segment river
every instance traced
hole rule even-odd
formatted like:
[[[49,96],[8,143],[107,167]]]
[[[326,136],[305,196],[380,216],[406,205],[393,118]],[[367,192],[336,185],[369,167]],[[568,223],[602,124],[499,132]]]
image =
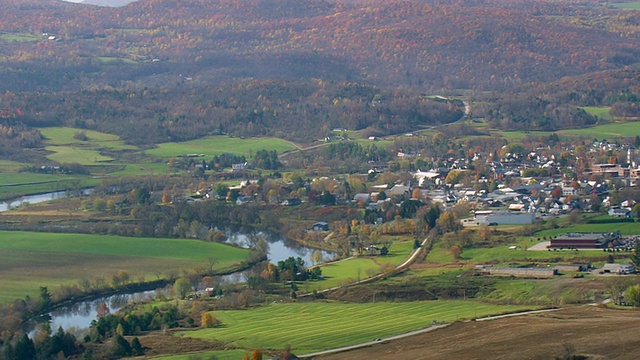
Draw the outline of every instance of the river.
[[[127,294],[120,294],[103,297],[89,301],[84,301],[59,308],[50,313],[51,319],[51,328],[55,331],[60,326],[66,330],[70,330],[77,334],[81,334],[87,330],[93,320],[97,318],[98,310],[105,303],[110,313],[117,311],[131,301],[142,301],[155,297],[156,291],[146,291]],[[227,242],[246,248],[253,246],[262,239],[268,244],[267,257],[273,264],[291,257],[301,257],[308,266],[313,264],[311,257],[315,249],[309,248],[278,234],[259,231],[238,227],[219,228],[228,236]],[[0,212],[7,211],[27,203],[33,204],[72,196],[67,190],[34,195],[29,195],[6,201],[0,203]],[[236,283],[246,281],[247,272],[238,272],[221,277],[221,283]],[[330,252],[322,251],[324,261],[331,260],[336,255]],[[84,189],[81,194],[88,195],[92,193],[94,189]]]
[[[0,202],[0,212],[4,212],[9,210],[20,206],[24,204],[34,204],[52,200],[66,198],[73,195],[73,196],[77,195],[77,191],[72,192],[64,191],[59,191],[53,192],[33,195],[27,195],[13,199],[5,201]],[[88,195],[94,192],[92,188],[82,189],[82,195]]]
[[[109,313],[114,313],[131,302],[153,299],[157,295],[157,291],[167,291],[165,290],[157,290],[107,296],[89,301],[83,301],[59,308],[49,314],[51,318],[50,323],[54,333],[60,327],[73,333],[77,336],[83,336],[87,331],[92,321],[96,319],[100,308],[104,311],[105,305]],[[270,262],[275,263],[291,257],[301,257],[308,266],[313,264],[311,257],[315,249],[309,248],[277,234],[239,228],[226,228],[224,230],[228,237],[228,242],[244,247],[251,247],[262,238],[268,245],[267,256]],[[246,281],[249,270],[221,276],[220,283],[225,284],[242,282]],[[322,251],[324,261],[332,260],[336,254]]]

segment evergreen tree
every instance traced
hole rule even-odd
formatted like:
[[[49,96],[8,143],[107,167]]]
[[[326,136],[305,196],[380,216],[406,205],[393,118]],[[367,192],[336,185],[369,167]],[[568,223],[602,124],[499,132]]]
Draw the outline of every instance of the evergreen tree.
[[[36,354],[36,350],[33,341],[28,337],[26,333],[16,342],[14,349],[14,358],[17,360],[31,360],[35,358]]]
[[[138,338],[139,337],[134,337],[131,342],[132,349],[133,351],[133,355],[139,356],[144,354],[144,351]]]
[[[640,241],[636,240],[634,244],[634,248],[631,255],[631,262],[637,267],[635,268],[640,268]]]

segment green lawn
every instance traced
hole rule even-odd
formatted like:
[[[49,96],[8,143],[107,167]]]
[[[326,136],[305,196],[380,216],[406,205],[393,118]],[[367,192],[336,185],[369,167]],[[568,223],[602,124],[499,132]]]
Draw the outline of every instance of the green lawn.
[[[609,2],[608,5],[615,8],[629,10],[640,10],[640,2]]]
[[[495,261],[502,263],[522,261],[526,262],[538,260],[553,259],[560,258],[564,260],[574,258],[578,256],[598,257],[603,255],[602,250],[587,250],[577,253],[574,251],[551,251],[525,250],[521,245],[516,249],[509,249],[509,245],[502,245],[491,248],[480,248],[464,249],[461,256],[464,261],[483,263]],[[528,246],[534,245],[537,242],[531,242]]]
[[[21,173],[0,173],[0,199],[12,198],[27,194],[50,192],[64,190],[73,186],[72,182],[76,180],[81,180],[81,186],[90,186],[98,183],[100,179],[91,179],[86,177],[69,175],[55,174],[41,174],[35,173],[23,172]]]
[[[604,125],[600,125],[588,128],[578,129],[571,129],[558,131],[558,134],[563,135],[572,135],[587,136],[599,139],[599,140],[606,139],[610,139],[618,137],[628,137],[640,135],[640,122],[613,123]]]
[[[180,274],[182,270],[192,271],[196,267],[206,267],[211,259],[215,259],[217,269],[227,269],[247,258],[249,251],[225,245],[194,240],[123,237],[76,234],[4,231],[0,233],[0,279],[0,302],[4,303],[26,295],[35,295],[40,286],[48,286],[53,289],[62,284],[76,283],[84,277],[91,280],[101,277],[107,279],[122,269],[130,273],[132,279],[154,280],[159,276],[164,277],[171,273]]]
[[[49,127],[47,128],[39,128],[40,131],[46,139],[46,143],[50,145],[65,146],[71,146],[88,147],[94,149],[108,148],[114,150],[137,150],[138,148],[134,146],[125,144],[117,135],[109,134],[91,130],[87,130],[67,127]],[[88,140],[84,141],[74,139],[74,135],[80,132],[84,132]]]
[[[609,112],[610,111],[610,107],[581,107],[579,108],[584,110],[588,113],[599,118],[605,120],[610,121],[613,119],[612,118]]]
[[[44,149],[53,153],[47,156],[47,158],[60,164],[67,163],[77,163],[83,165],[99,165],[108,162],[114,161],[115,159],[110,157],[101,155],[97,150],[80,148],[68,146],[48,146]]]
[[[0,39],[7,41],[30,42],[40,40],[41,38],[30,35],[10,34],[0,34]]]
[[[25,164],[23,163],[13,161],[5,160],[0,160],[0,172],[17,172],[21,170],[25,167]],[[0,181],[2,181],[1,178]]]
[[[238,350],[229,350],[227,351],[213,351],[190,354],[173,355],[154,358],[152,359],[163,360],[187,360],[204,359],[227,360],[241,360],[245,354],[251,355],[250,351]]]
[[[212,315],[222,321],[222,327],[181,332],[176,335],[205,339],[213,339],[226,342],[242,348],[281,349],[290,344],[294,353],[302,354],[370,341],[430,326],[434,320],[441,322],[448,322],[525,309],[521,306],[498,306],[475,301],[441,301],[353,304],[323,302],[303,303],[277,303],[247,310],[214,311]]]
[[[631,223],[622,223],[600,224],[576,224],[561,228],[544,230],[536,233],[534,237],[543,237],[545,236],[550,237],[567,233],[568,232],[611,232],[620,231],[622,235],[635,235],[640,234],[640,223],[633,222]]]
[[[500,263],[519,262],[534,262],[538,260],[561,259],[565,261],[583,256],[591,258],[600,257],[606,258],[607,254],[603,254],[602,250],[582,250],[578,252],[569,250],[563,251],[552,251],[528,250],[526,249],[538,243],[537,237],[541,238],[546,234],[550,234],[545,231],[537,234],[535,237],[526,237],[515,240],[511,243],[497,245],[490,247],[464,248],[461,255],[460,263],[481,263],[496,262]],[[441,245],[440,242],[436,242],[426,258],[426,263],[435,264],[447,264],[456,263],[450,251]],[[565,229],[561,232],[553,234],[555,235],[562,234],[569,230]],[[510,249],[510,246],[517,246],[517,249]]]
[[[385,264],[390,264],[394,266],[399,265],[407,259],[413,250],[413,241],[401,241],[395,242],[391,245],[389,254],[384,256],[376,256],[352,258],[320,266],[325,279],[320,281],[316,281],[309,283],[309,290],[323,290],[362,280],[380,273],[381,266]],[[301,290],[306,291],[303,287]]]
[[[232,153],[238,155],[244,155],[249,158],[258,150],[265,149],[270,151],[275,149],[278,153],[295,149],[294,145],[286,141],[274,138],[254,138],[244,139],[225,136],[209,136],[204,138],[179,143],[175,142],[159,144],[157,148],[145,151],[148,154],[164,158],[179,157],[188,154],[202,154],[208,157],[225,153]]]

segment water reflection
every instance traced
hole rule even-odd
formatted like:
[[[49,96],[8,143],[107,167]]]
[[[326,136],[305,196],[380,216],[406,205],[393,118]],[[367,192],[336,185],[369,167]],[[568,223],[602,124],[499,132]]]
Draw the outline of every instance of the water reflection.
[[[18,198],[7,201],[0,202],[0,212],[4,212],[9,210],[20,206],[24,204],[34,204],[52,200],[70,197],[88,195],[92,193],[94,189],[82,189],[84,190],[72,191],[59,191],[40,194],[23,196]]]
[[[114,295],[89,301],[78,302],[55,310],[51,314],[51,328],[55,331],[60,327],[68,331],[72,331],[77,337],[85,336],[92,321],[98,318],[98,316],[116,312],[130,303],[153,299],[159,296],[168,294],[169,290],[163,290],[162,292],[150,291]],[[308,266],[313,265],[312,254],[317,250],[305,247],[280,235],[276,234],[238,227],[221,229],[227,234],[228,242],[247,248],[258,247],[261,241],[267,248],[267,256],[270,262],[275,263],[282,261],[290,257],[301,257]],[[219,277],[219,283],[223,285],[245,282],[252,273],[252,269]],[[324,261],[332,260],[336,254],[321,250]],[[35,328],[35,324],[31,324],[30,329]]]

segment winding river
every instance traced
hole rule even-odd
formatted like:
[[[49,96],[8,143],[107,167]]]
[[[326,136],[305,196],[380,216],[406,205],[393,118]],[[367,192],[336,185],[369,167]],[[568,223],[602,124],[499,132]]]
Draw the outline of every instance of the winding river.
[[[132,293],[107,296],[88,301],[82,301],[59,308],[51,312],[51,328],[55,331],[59,326],[78,335],[85,333],[93,320],[97,318],[99,308],[106,306],[109,313],[115,312],[130,302],[141,301],[151,299],[157,295],[157,291],[146,291]],[[243,247],[251,247],[262,239],[268,244],[267,257],[273,264],[291,257],[300,257],[308,264],[313,264],[311,257],[315,249],[309,248],[278,234],[264,232],[236,227],[222,229],[228,237],[228,242]],[[0,213],[27,203],[32,204],[69,197],[68,193],[63,191],[25,196],[0,203]],[[221,284],[244,282],[247,277],[247,272],[238,272],[221,277]],[[336,255],[322,250],[323,260],[331,260]],[[85,189],[82,194],[87,195],[91,193],[93,189]]]

